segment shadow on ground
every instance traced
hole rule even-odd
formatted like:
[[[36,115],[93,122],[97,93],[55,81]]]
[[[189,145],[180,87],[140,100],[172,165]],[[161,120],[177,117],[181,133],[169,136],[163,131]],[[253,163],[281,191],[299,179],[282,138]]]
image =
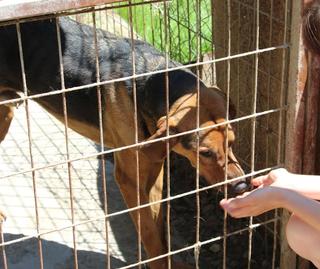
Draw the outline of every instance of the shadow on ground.
[[[33,237],[33,238],[27,240],[16,244],[6,246],[5,250],[8,263],[11,264],[10,268],[19,269],[31,269],[40,268],[40,261],[38,249],[38,239]],[[73,249],[63,244],[58,243],[54,241],[45,240],[41,240],[43,255],[44,268],[49,269],[69,269],[74,268],[74,256]],[[106,268],[106,255],[101,253],[90,251],[78,250],[77,253],[78,263],[79,269],[89,269]],[[126,265],[123,261],[110,256],[111,268],[118,268]],[[25,235],[19,234],[4,234],[5,241],[14,240],[22,237]],[[4,268],[2,259],[0,259],[0,268]]]
[[[122,254],[123,257],[127,262],[129,264],[137,262],[138,241],[135,228],[130,216],[127,212],[114,217],[109,218],[109,222],[111,229],[119,250]],[[113,174],[113,158],[112,154],[107,154],[109,155],[105,155],[106,185],[107,200],[108,214],[118,212],[127,209],[121,193],[115,180]],[[97,177],[97,188],[99,193],[99,197],[102,209],[104,210],[104,198],[102,168],[103,163],[101,159],[99,161]]]

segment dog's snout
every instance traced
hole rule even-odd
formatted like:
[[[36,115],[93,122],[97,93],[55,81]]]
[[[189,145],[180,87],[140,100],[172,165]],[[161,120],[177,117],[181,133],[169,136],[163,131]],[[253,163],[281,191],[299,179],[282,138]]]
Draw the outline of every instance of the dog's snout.
[[[238,181],[232,184],[231,184],[230,188],[231,194],[235,196],[243,194],[245,192],[250,190],[251,189],[251,185],[248,181],[244,180],[240,181]]]

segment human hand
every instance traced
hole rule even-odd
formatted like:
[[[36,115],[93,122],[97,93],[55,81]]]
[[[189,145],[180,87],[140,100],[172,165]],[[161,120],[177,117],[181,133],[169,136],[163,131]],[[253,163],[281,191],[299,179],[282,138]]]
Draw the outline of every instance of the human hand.
[[[277,169],[273,170],[266,175],[263,175],[255,178],[251,180],[251,184],[256,187],[275,186],[273,187],[287,188],[289,187],[292,181],[293,174],[289,173],[286,169],[282,168]]]
[[[281,199],[285,190],[278,187],[271,186],[267,186],[263,188],[258,188],[250,192],[247,192],[241,195],[234,198],[228,199],[224,199],[220,201],[220,206],[225,210],[233,217],[238,218],[253,216],[256,216],[268,211],[276,208],[281,207]],[[271,179],[268,179],[269,183]]]

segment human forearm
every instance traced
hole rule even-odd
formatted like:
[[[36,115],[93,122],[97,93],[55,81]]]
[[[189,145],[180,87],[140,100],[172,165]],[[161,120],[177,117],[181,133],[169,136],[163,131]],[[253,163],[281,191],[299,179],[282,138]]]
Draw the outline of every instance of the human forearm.
[[[287,188],[296,191],[301,194],[312,199],[319,200],[320,200],[320,176],[307,175],[293,174],[290,173],[290,179],[288,180],[289,184],[285,187]]]
[[[293,213],[305,222],[313,227],[320,232],[320,203],[316,201],[298,193],[294,191],[288,190],[279,190],[279,207],[285,208]]]

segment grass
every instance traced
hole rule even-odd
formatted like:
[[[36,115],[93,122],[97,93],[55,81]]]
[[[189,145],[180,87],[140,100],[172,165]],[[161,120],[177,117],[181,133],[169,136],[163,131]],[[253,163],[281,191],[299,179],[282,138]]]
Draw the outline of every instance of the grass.
[[[210,0],[174,0],[167,3],[167,9],[163,3],[145,4],[132,7],[132,20],[134,31],[143,39],[163,52],[168,51],[170,58],[183,63],[187,63],[195,61],[198,55],[213,51],[212,39],[212,27],[211,4]],[[129,8],[120,8],[116,12],[129,23],[130,17]],[[142,2],[142,0],[137,0],[132,3]],[[199,12],[195,12],[197,4]]]

